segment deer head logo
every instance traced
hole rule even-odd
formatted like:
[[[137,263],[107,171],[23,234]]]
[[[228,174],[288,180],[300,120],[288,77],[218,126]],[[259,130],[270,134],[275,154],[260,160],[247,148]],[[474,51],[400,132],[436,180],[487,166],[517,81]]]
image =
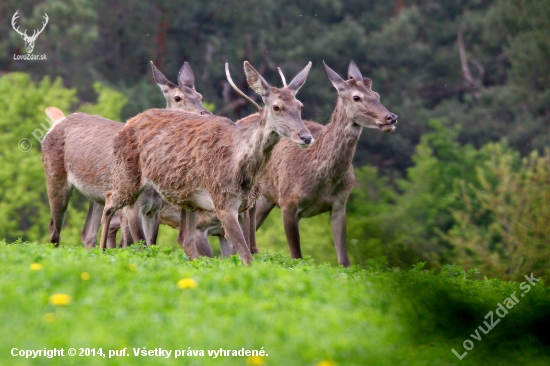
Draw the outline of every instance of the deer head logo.
[[[35,43],[37,36],[43,31],[47,24],[49,19],[47,14],[45,13],[44,17],[45,21],[43,23],[42,29],[38,30],[34,30],[32,36],[27,36],[27,29],[23,32],[19,31],[19,26],[16,27],[16,21],[19,16],[17,10],[12,18],[12,22],[11,23],[13,28],[17,33],[21,35],[25,43],[25,47],[28,53],[32,53]]]

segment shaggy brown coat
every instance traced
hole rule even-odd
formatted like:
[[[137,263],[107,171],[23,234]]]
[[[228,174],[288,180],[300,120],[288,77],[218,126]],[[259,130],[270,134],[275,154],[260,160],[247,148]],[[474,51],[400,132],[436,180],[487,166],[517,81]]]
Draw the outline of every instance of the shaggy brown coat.
[[[183,112],[155,109],[144,112],[128,121],[124,129],[115,137],[114,152],[116,158],[113,191],[106,196],[106,204],[102,219],[103,228],[107,227],[116,210],[133,203],[146,187],[152,187],[165,200],[182,208],[178,239],[191,259],[198,258],[195,236],[197,220],[197,211],[214,211],[224,227],[226,236],[245,263],[249,264],[253,259],[238,221],[238,212],[243,212],[253,205],[258,195],[258,182],[270,157],[272,150],[282,135],[305,148],[313,142],[313,138],[303,123],[300,116],[302,105],[294,96],[304,83],[311,66],[311,62],[284,89],[272,88],[246,60],[244,66],[248,82],[252,89],[262,96],[266,107],[258,114],[249,117],[259,122],[239,126],[226,118],[215,116],[202,117]],[[107,230],[103,230],[100,247],[105,248]]]
[[[261,226],[274,206],[281,207],[285,230],[292,258],[302,258],[298,226],[300,219],[315,216],[325,212],[330,212],[334,239],[339,265],[350,266],[346,246],[346,226],[345,209],[347,200],[354,184],[354,174],[352,161],[363,127],[375,128],[388,132],[394,130],[397,116],[389,112],[379,101],[379,95],[371,90],[372,80],[362,77],[360,72],[352,60],[349,69],[349,80],[345,81],[325,65],[329,78],[340,94],[328,126],[323,126],[310,121],[305,121],[306,126],[312,133],[316,141],[309,149],[301,149],[282,140],[273,150],[272,157],[266,168],[266,174],[261,181],[261,196],[256,207],[256,217],[257,227]]]

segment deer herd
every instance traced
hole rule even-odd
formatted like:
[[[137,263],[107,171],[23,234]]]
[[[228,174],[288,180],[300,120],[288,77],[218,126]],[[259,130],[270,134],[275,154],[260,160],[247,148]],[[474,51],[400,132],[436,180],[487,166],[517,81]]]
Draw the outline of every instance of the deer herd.
[[[193,72],[187,62],[181,67],[176,84],[172,83],[151,63],[154,78],[167,102],[166,109],[150,109],[130,119],[124,124],[89,114],[77,113],[66,116],[58,108],[48,107],[46,113],[53,123],[43,140],[42,154],[52,218],[50,224],[50,241],[59,246],[60,233],[72,190],[76,188],[91,201],[81,238],[85,248],[95,247],[98,231],[102,226],[100,248],[116,248],[116,230],[122,230],[120,247],[142,240],[149,245],[156,244],[160,223],[179,229],[178,242],[191,260],[214,255],[206,237],[218,235],[222,258],[237,253],[244,263],[250,264],[258,250],[255,233],[275,206],[281,207],[284,229],[292,258],[301,258],[299,220],[329,211],[334,242],[339,265],[350,266],[346,245],[346,203],[354,183],[352,160],[363,127],[379,129],[384,132],[394,131],[398,118],[380,103],[380,96],[372,90],[372,80],[363,77],[353,61],[349,64],[347,81],[324,63],[328,78],[337,91],[338,97],[330,122],[324,125],[301,119],[302,104],[295,96],[305,82],[311,67],[311,61],[288,85],[281,70],[282,88],[273,87],[245,60],[244,69],[249,87],[263,99],[263,108],[237,88],[231,78],[227,63],[225,68],[228,81],[237,92],[253,105],[257,112],[236,122],[224,117],[216,116],[203,107],[201,94],[196,91]]]

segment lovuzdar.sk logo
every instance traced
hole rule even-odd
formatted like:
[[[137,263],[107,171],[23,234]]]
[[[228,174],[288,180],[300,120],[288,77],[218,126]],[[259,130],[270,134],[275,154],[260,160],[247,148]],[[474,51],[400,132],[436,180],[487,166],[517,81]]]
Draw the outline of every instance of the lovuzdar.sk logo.
[[[16,23],[19,16],[18,11],[16,11],[13,16],[11,22],[13,29],[21,36],[25,43],[25,48],[27,52],[27,55],[18,55],[14,54],[14,60],[47,60],[46,54],[40,55],[36,55],[32,54],[35,44],[37,37],[42,33],[49,21],[48,15],[44,12],[42,27],[40,30],[35,29],[32,35],[28,35],[26,30],[22,32],[18,29],[20,28]]]

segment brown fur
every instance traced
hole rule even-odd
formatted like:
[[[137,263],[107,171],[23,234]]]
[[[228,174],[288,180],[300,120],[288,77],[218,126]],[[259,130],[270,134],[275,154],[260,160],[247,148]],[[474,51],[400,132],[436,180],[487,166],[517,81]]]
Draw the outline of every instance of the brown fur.
[[[329,76],[339,91],[339,97],[329,124],[324,126],[305,120],[306,126],[312,133],[316,141],[309,149],[302,149],[283,140],[273,148],[272,159],[267,163],[266,174],[260,183],[262,196],[257,205],[257,227],[261,225],[273,207],[277,206],[281,208],[287,237],[293,258],[301,258],[298,224],[300,219],[314,216],[330,211],[335,245],[337,250],[339,264],[348,266],[349,262],[345,240],[345,210],[346,202],[354,184],[354,175],[352,161],[359,138],[363,127],[378,127],[382,130],[389,130],[385,119],[390,115],[394,118],[378,100],[378,94],[372,91],[370,79],[363,79],[353,62],[350,67],[360,81],[351,79],[345,82],[327,67]],[[361,101],[354,101],[353,96],[361,96]]]
[[[113,146],[113,136],[122,130],[124,125],[101,117],[80,113],[76,113],[66,117],[58,108],[48,107],[45,112],[52,121],[53,125],[43,141],[42,155],[45,169],[48,194],[52,216],[50,227],[50,241],[58,245],[60,238],[60,232],[72,189],[75,187],[91,200],[86,222],[81,237],[86,248],[95,246],[97,233],[100,223],[102,207],[105,201],[105,193],[112,189],[112,175],[115,161],[112,154]],[[188,110],[198,113],[209,113],[201,104],[202,96],[194,90],[194,79],[191,68],[186,62],[180,72],[179,83],[184,86],[176,86],[170,82],[152,65],[156,80],[164,94],[169,107]],[[142,222],[139,210],[141,206],[130,210],[138,220],[125,226],[123,240],[130,241],[128,225],[137,232]],[[143,233],[138,239],[145,239],[150,243],[156,241],[156,231],[146,237]],[[114,245],[113,235],[111,235],[110,248]],[[121,216],[120,221],[126,224],[127,220]],[[116,234],[116,228],[110,232]]]
[[[149,110],[128,121],[126,126],[117,136],[114,148],[116,163],[112,203],[106,206],[104,216],[109,215],[112,207],[117,208],[134,203],[143,187],[151,184],[164,200],[188,210],[188,216],[194,211],[208,212],[208,208],[193,200],[193,195],[202,191],[206,191],[214,204],[215,211],[222,223],[227,222],[236,202],[240,213],[253,206],[258,194],[257,183],[269,158],[272,149],[279,139],[279,135],[264,127],[263,116],[256,115],[252,117],[260,120],[255,127],[238,126],[228,119],[216,116],[202,117],[183,112],[163,110]],[[196,244],[194,236],[191,240],[188,235],[196,230],[196,221],[192,221],[186,229],[181,220],[179,240],[192,260],[198,257],[201,246]],[[252,259],[241,230],[240,234],[230,234],[229,239],[235,248],[235,241],[239,244],[236,248],[242,259],[248,264]],[[234,151],[236,146],[246,146],[251,153],[238,154]],[[227,235],[227,225],[233,226],[234,222],[223,224]]]
[[[124,125],[98,116],[94,116],[81,113],[76,113],[68,116],[56,125],[54,129],[50,131],[43,141],[43,159],[46,170],[55,172],[60,181],[51,183],[56,186],[65,184],[69,173],[74,177],[73,181],[82,182],[79,190],[89,198],[100,203],[104,203],[104,196],[96,192],[105,192],[111,188],[110,181],[113,164],[112,149],[109,139],[95,139],[96,135],[112,136],[121,131]]]
[[[234,146],[248,143],[256,131],[252,127],[238,126],[227,118],[216,116],[203,117],[184,112],[155,109],[145,112],[129,120],[126,126],[117,136],[114,148],[117,160],[114,201],[124,205],[134,201],[143,185],[150,181],[159,192],[163,199],[179,206],[201,210],[189,204],[189,195],[203,187],[210,193],[213,201],[227,203],[226,196],[236,196],[242,201],[240,212],[245,211],[254,203],[258,194],[257,181],[269,158],[271,150],[279,140],[279,136],[271,132],[256,137],[253,143],[262,150],[263,154],[256,156],[245,156],[235,163]],[[220,166],[231,167],[230,171],[219,169]],[[254,115],[250,118],[260,119],[260,115]],[[228,209],[222,205],[216,209]]]
[[[354,183],[354,176],[352,161],[356,146],[362,130],[362,125],[353,122],[353,119],[346,114],[345,101],[349,104],[350,100],[343,95],[338,100],[329,125],[323,126],[311,121],[304,121],[308,129],[314,136],[316,143],[308,149],[301,149],[285,138],[274,147],[271,158],[266,167],[266,173],[261,182],[264,210],[258,213],[259,225],[263,222],[272,207],[276,205],[283,209],[283,213],[290,212],[298,219],[315,216],[332,210],[335,204],[345,211],[345,205]],[[376,100],[379,96],[370,89],[372,84],[369,79],[359,82],[350,79],[345,83],[348,87],[357,89],[367,96],[373,97],[365,114],[373,121],[382,120],[389,112]],[[202,214],[199,220],[198,229],[204,231],[210,230],[218,235],[224,232],[218,220],[212,214]],[[162,223],[178,228],[179,210],[170,205],[164,205],[160,214]],[[344,241],[344,245],[338,253],[340,264],[349,265],[345,248],[345,238],[335,238],[335,245],[339,239]],[[253,115],[238,121],[237,125],[254,126],[259,120]],[[298,241],[298,253],[292,253],[296,257],[301,257]]]
[[[268,164],[265,175],[261,182],[262,195],[270,202],[280,207],[292,205],[299,207],[298,218],[310,217],[329,211],[333,201],[339,198],[347,197],[354,183],[352,160],[362,127],[350,124],[342,117],[337,106],[329,124],[324,126],[311,121],[306,121],[306,125],[315,138],[316,142],[310,149],[302,149],[282,141],[274,148],[273,157]]]
[[[108,120],[97,116],[93,116],[82,113],[77,113],[68,116],[53,127],[44,138],[42,148],[42,157],[46,174],[46,179],[48,195],[52,212],[52,220],[50,224],[50,241],[55,244],[59,243],[61,227],[72,189],[76,186],[86,197],[100,204],[104,204],[104,193],[112,188],[110,184],[114,162],[111,151],[110,139],[95,139],[96,135],[105,136],[114,135],[122,129],[123,124]]]
[[[157,109],[146,111],[128,121],[124,129],[116,136],[114,148],[116,158],[113,191],[106,195],[106,204],[102,219],[103,227],[107,227],[116,210],[134,202],[145,187],[153,187],[163,199],[182,208],[178,239],[191,260],[198,258],[196,239],[197,212],[214,211],[224,227],[225,234],[244,262],[249,264],[253,259],[238,221],[238,212],[243,212],[253,205],[258,194],[257,184],[262,175],[273,148],[282,135],[303,146],[309,146],[313,140],[300,118],[301,104],[294,96],[306,79],[311,63],[284,89],[273,88],[245,61],[244,66],[249,84],[264,99],[265,107],[260,114],[250,117],[259,121],[250,125],[237,125],[225,118],[216,116],[198,116],[183,112]],[[106,247],[107,231],[103,230],[101,238],[101,248]]]

